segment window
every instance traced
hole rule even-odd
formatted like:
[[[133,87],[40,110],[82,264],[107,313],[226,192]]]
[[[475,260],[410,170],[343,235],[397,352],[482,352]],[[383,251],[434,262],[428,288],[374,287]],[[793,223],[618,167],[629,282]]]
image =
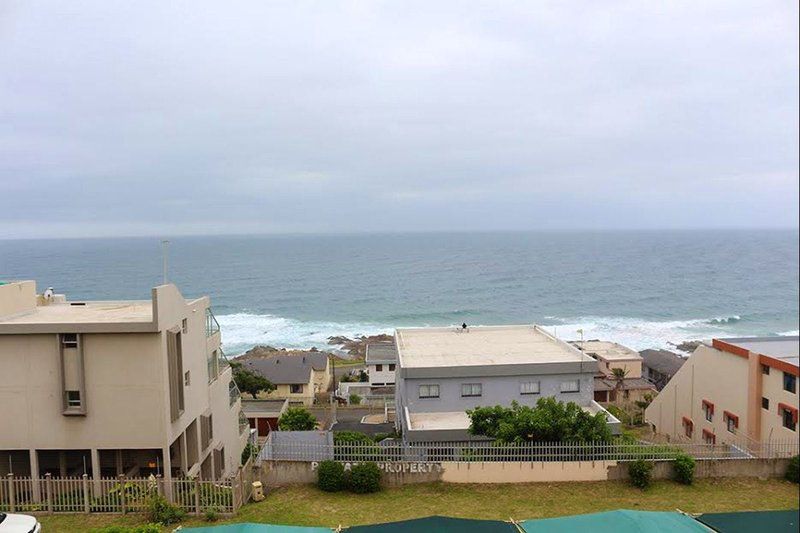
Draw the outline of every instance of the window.
[[[580,380],[570,380],[561,382],[560,392],[564,393],[572,393],[580,391]]]
[[[395,371],[395,366],[397,365],[393,364],[389,364],[389,371]]]
[[[301,394],[303,391],[303,385],[301,384],[291,384],[290,387],[290,393],[297,394]]]
[[[80,391],[69,390],[65,392],[66,398],[67,408],[81,408],[81,402]]]
[[[792,431],[796,431],[796,429],[798,418],[798,412],[797,408],[791,406],[783,403],[780,403],[778,407],[778,411],[782,419],[782,426]]]
[[[730,433],[735,433],[738,426],[738,416],[734,414],[724,410],[723,417],[724,421],[726,425],[727,429]]]
[[[524,382],[520,383],[520,394],[525,395],[540,394],[540,384],[537,380],[533,382]]]
[[[771,374],[770,373],[770,367],[766,365],[762,364],[761,366],[761,370],[762,374],[767,375]]]
[[[167,348],[170,401],[170,413],[172,422],[177,420],[184,411],[184,387],[183,382],[184,376],[182,360],[182,342],[181,333],[171,331],[167,333]]]
[[[714,404],[706,400],[702,400],[702,409],[706,420],[710,422],[713,421]]]
[[[419,385],[419,398],[439,398],[439,384],[431,384],[429,385]]]
[[[482,394],[482,385],[479,383],[466,383],[461,385],[461,397],[480,397]]]
[[[693,433],[693,424],[692,420],[687,417],[683,416],[682,420],[685,436],[691,438]]]
[[[184,319],[182,319],[181,327],[181,331],[184,335],[185,334],[188,332],[188,321],[185,317]]]
[[[705,429],[704,428],[702,432],[703,436],[703,442],[707,444],[711,444],[711,445],[715,444],[716,437],[715,436],[712,432]]]
[[[377,364],[375,367],[376,371],[380,372],[383,371],[383,365],[381,364]]]
[[[769,399],[764,397],[762,397],[761,402],[762,408],[766,410],[769,410]]]
[[[61,334],[61,341],[64,348],[77,348],[78,344],[77,334],[71,333],[73,334]]]
[[[184,385],[186,386],[190,386],[191,382],[191,380],[190,371],[187,370],[184,374]]]
[[[796,383],[797,377],[784,371],[783,376],[783,386],[784,390],[792,393],[796,393]]]

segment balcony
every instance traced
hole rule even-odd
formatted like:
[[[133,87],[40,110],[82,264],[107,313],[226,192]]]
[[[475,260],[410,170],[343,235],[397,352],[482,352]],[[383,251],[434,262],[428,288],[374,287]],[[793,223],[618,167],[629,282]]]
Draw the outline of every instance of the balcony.
[[[220,331],[220,327],[218,322],[216,318],[210,308],[206,308],[206,337],[210,337],[214,335]]]
[[[241,398],[241,394],[239,389],[235,382],[232,378],[229,384],[229,405],[232,406]]]

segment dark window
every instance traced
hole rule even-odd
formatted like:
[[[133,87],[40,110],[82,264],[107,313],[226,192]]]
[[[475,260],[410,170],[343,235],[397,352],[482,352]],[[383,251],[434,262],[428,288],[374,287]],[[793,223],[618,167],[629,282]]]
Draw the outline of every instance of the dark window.
[[[792,393],[796,393],[796,382],[797,380],[795,376],[784,371],[783,376],[783,386],[784,390]]]
[[[389,364],[389,371],[395,371],[395,364]]]
[[[183,320],[182,318],[181,330],[183,334],[189,333],[188,332],[188,320],[184,318]]]
[[[797,430],[796,429],[796,423],[794,413],[786,408],[782,412],[782,416],[783,426],[793,431]]]
[[[77,338],[77,334],[63,334],[61,337],[62,343],[65,348],[77,348],[78,342]]]
[[[767,375],[771,374],[770,373],[770,367],[766,365],[762,364],[761,367],[762,374]]]
[[[303,385],[301,384],[291,384],[290,387],[290,392],[293,393],[298,394],[303,392]]]
[[[762,397],[761,404],[763,409],[769,410],[769,399],[765,397]]]
[[[81,402],[80,391],[70,390],[66,392],[66,400],[68,408],[81,408]]]
[[[375,368],[376,368],[376,371],[381,372],[383,369],[383,365],[381,364],[377,364]]]

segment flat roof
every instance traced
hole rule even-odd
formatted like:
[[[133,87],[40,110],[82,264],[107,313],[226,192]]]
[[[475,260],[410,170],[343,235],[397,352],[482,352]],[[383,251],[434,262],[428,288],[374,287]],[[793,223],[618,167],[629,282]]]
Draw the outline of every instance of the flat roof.
[[[513,325],[509,326],[483,326],[471,327],[464,331],[459,327],[413,328],[398,328],[396,334],[400,365],[404,368],[423,368],[544,363],[570,363],[589,362],[595,360],[567,343],[557,339],[536,325]]]
[[[98,301],[55,303],[40,305],[29,311],[19,314],[0,318],[0,324],[60,324],[83,323],[151,323],[153,319],[153,302],[149,300],[141,301]]]
[[[260,415],[267,417],[279,417],[288,404],[288,399],[268,399],[264,400],[242,400],[241,404],[242,410],[245,414]]]
[[[377,343],[367,344],[366,350],[365,363],[373,362],[396,361],[397,357],[397,350],[394,342],[383,342]]]
[[[719,340],[752,352],[778,359],[799,367],[800,357],[800,337],[796,336],[777,336],[775,337],[756,337],[722,338]]]
[[[440,430],[469,429],[471,422],[465,411],[457,411],[455,412],[437,412],[409,413],[410,428],[413,430]]]
[[[617,343],[609,341],[593,340],[587,341],[574,341],[570,343],[587,354],[596,354],[598,358],[610,361],[635,360],[641,360],[639,353],[627,347]]]

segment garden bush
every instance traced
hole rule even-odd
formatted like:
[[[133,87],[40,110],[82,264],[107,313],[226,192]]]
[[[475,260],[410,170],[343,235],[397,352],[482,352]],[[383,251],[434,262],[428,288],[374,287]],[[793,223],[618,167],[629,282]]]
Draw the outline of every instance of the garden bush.
[[[380,485],[381,471],[377,464],[373,462],[364,462],[353,467],[350,472],[348,478],[348,485],[350,490],[355,493],[371,493],[380,491]]]
[[[248,442],[242,452],[241,457],[241,465],[244,466],[249,459],[253,456],[257,454],[259,448],[255,444]]]
[[[338,462],[330,460],[320,462],[318,469],[318,487],[322,490],[328,492],[336,492],[342,490],[345,485],[345,481],[344,468],[342,464]]]
[[[695,467],[695,459],[684,453],[679,453],[674,459],[673,464],[675,479],[680,483],[690,485],[693,483]]]
[[[629,463],[628,471],[629,475],[632,484],[639,488],[644,489],[650,486],[652,479],[652,473],[654,466],[652,462],[641,459]]]
[[[791,458],[785,476],[786,479],[794,483],[800,483],[800,454]]]
[[[186,515],[185,511],[179,506],[171,504],[162,495],[154,495],[149,498],[146,515],[149,522],[159,523],[165,525],[176,523],[181,521]]]
[[[352,405],[360,405],[361,403],[361,398],[362,397],[357,394],[353,393],[349,395],[349,403]]]

